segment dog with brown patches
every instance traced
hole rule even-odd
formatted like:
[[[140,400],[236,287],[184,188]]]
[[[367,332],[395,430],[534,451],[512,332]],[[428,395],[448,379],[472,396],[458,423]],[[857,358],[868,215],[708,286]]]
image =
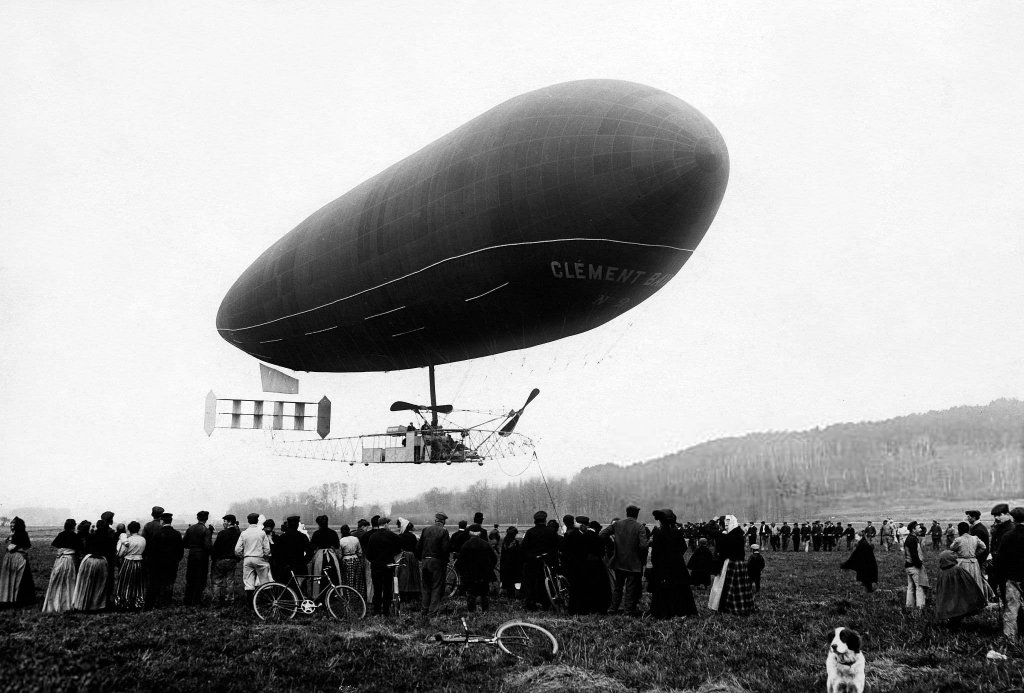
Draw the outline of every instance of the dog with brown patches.
[[[829,641],[829,652],[826,660],[827,678],[827,684],[826,693],[863,693],[865,682],[865,658],[861,651],[861,635],[852,629],[838,626],[831,635]]]

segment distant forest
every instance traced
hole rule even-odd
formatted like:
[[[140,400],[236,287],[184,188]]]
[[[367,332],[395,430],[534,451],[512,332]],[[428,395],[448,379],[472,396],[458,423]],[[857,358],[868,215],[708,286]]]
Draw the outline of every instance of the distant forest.
[[[460,491],[433,488],[416,497],[393,504],[390,514],[423,521],[440,509],[457,519],[481,509],[490,522],[529,524],[536,509],[584,514],[602,521],[621,515],[626,504],[633,501],[645,509],[672,507],[682,520],[706,518],[728,510],[739,517],[775,521],[815,516],[827,510],[832,500],[860,495],[883,501],[913,498],[1007,498],[1024,495],[1024,401],[1001,399],[984,406],[966,406],[874,422],[840,424],[799,432],[769,432],[714,440],[652,460],[627,466],[604,464],[586,468],[570,479],[531,479],[497,487],[483,481]]]

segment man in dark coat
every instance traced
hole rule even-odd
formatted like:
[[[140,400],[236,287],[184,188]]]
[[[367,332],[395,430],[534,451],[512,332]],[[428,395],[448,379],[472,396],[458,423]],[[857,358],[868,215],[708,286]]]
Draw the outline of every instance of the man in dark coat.
[[[610,524],[600,532],[601,537],[613,536],[615,547],[615,554],[612,567],[615,573],[615,586],[609,613],[617,612],[625,597],[624,609],[627,615],[640,616],[638,608],[641,588],[641,580],[648,543],[648,536],[646,530],[637,520],[640,508],[631,504],[626,510],[626,517]]]
[[[755,544],[751,546],[751,555],[748,559],[747,564],[747,568],[755,593],[760,593],[760,582],[761,574],[765,566],[765,560],[760,552],[760,544]]]
[[[219,603],[233,600],[235,596],[235,574],[238,562],[235,552],[235,548],[241,533],[236,517],[232,514],[223,516],[223,528],[217,535],[213,544],[212,551],[213,566],[212,571],[212,582],[213,598]]]
[[[448,516],[442,512],[436,512],[434,524],[424,528],[416,545],[415,554],[420,561],[422,606],[424,614],[435,615],[439,610],[443,595],[450,548],[450,537],[444,526]]]
[[[153,557],[155,563],[154,568],[157,574],[157,587],[156,606],[167,606],[172,603],[174,586],[177,576],[179,563],[184,554],[184,546],[181,533],[171,526],[173,515],[165,512],[161,516],[162,527],[154,539],[155,544]]]
[[[296,515],[286,518],[281,535],[274,539],[273,554],[281,569],[283,574],[290,578],[292,574],[299,576],[308,574],[308,563],[313,553],[311,542],[305,533],[299,531],[300,517]]]
[[[553,567],[557,563],[558,534],[547,525],[547,513],[542,510],[534,514],[534,526],[525,532],[521,547],[523,558],[523,587],[524,607],[531,611],[539,606],[545,608],[550,605],[544,586],[544,562]]]
[[[402,551],[401,542],[398,536],[387,528],[388,521],[385,517],[381,523],[381,527],[370,534],[367,540],[365,555],[370,564],[371,578],[373,586],[372,609],[372,615],[389,616],[395,588],[393,584],[394,568],[388,566],[395,562],[396,555]]]
[[[186,583],[183,604],[188,606],[201,604],[206,585],[209,568],[209,561],[212,548],[212,527],[208,527],[206,523],[210,515],[207,510],[197,512],[197,522],[189,527],[185,533],[183,542],[184,548],[188,550],[188,557],[186,567]]]
[[[984,543],[986,547],[984,554],[978,557],[979,562],[984,565],[985,561],[988,557],[991,546],[991,540],[989,530],[980,520],[981,515],[980,511],[974,510],[968,510],[964,512],[967,517],[970,528],[970,534],[974,535]]]
[[[156,559],[158,539],[163,523],[160,519],[165,509],[160,506],[153,506],[151,514],[153,519],[144,525],[140,535],[147,541],[143,554],[143,566],[145,570],[146,585],[144,602],[146,610],[154,607],[158,597],[160,582]]]
[[[789,541],[792,530],[788,523],[784,521],[779,533],[781,538],[781,550],[784,551],[788,550],[789,545]]]
[[[1018,645],[1019,625],[1024,584],[1024,508],[1016,507],[1009,512],[1013,520],[1004,524],[1011,525],[1002,535],[999,548],[994,559],[993,573],[997,581],[1003,585],[1004,594],[1003,619],[1003,633],[1009,644]]]
[[[476,532],[470,532],[468,538],[464,541],[460,555],[460,561],[462,565],[462,576],[466,583],[467,609],[470,613],[475,612],[477,599],[479,596],[481,609],[485,613],[489,607],[489,600],[488,595],[490,582],[494,579],[494,571],[497,561],[497,556],[488,542],[486,530],[481,528]]]

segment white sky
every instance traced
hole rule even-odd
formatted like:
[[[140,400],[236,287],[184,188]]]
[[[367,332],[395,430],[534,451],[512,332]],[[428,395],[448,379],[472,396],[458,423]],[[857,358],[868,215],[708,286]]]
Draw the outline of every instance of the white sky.
[[[464,484],[482,477],[501,485],[524,466],[359,468],[271,457],[259,437],[220,430],[209,440],[202,429],[203,396],[257,394],[258,363],[219,338],[214,315],[230,284],[264,249],[326,202],[494,105],[528,90],[579,78],[622,78],[658,87],[696,106],[719,127],[731,152],[731,180],[716,221],[684,270],[652,299],[597,331],[532,350],[438,368],[438,398],[466,408],[508,409],[541,388],[518,430],[534,438],[546,474],[567,475],[591,463],[640,461],[715,437],[871,419],[1024,395],[1024,127],[1024,6],[1016,3],[469,3],[6,3],[0,9],[0,511],[24,505],[65,506],[86,517],[111,508],[127,519],[158,503],[188,518],[201,507],[220,513],[233,500],[340,479],[361,485],[361,500],[388,500],[436,485]],[[390,401],[427,399],[425,369],[387,374],[301,375],[303,396],[333,399],[335,434],[366,433],[407,420],[387,414]]]

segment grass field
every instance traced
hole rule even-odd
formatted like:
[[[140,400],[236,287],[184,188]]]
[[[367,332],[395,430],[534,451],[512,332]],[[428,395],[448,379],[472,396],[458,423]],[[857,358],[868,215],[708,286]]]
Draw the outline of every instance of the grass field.
[[[529,664],[512,660],[492,648],[476,647],[464,654],[431,641],[433,632],[458,632],[465,605],[452,603],[448,613],[428,622],[417,613],[387,620],[368,618],[351,631],[324,617],[298,615],[286,625],[264,625],[246,607],[171,608],[145,613],[43,615],[35,608],[0,610],[0,689],[7,691],[52,690],[304,690],[381,691],[394,690],[603,691],[800,692],[825,690],[826,637],[836,625],[850,626],[864,633],[868,691],[919,693],[942,691],[1024,691],[1024,657],[999,645],[998,620],[993,610],[967,620],[958,631],[934,621],[929,608],[922,614],[905,613],[902,562],[897,552],[878,553],[881,581],[878,591],[866,595],[851,573],[837,568],[848,552],[768,553],[757,613],[747,617],[720,615],[706,609],[707,589],[694,591],[701,613],[696,617],[665,622],[624,617],[557,617],[535,612],[526,617],[544,625],[557,635],[564,651],[550,664]],[[48,547],[50,535],[34,536],[30,559],[41,601],[55,552]],[[499,601],[489,613],[468,618],[475,632],[492,632],[500,622],[525,615],[521,608]],[[985,656],[993,643],[1009,660],[990,662]],[[925,564],[933,577],[937,574],[937,555],[928,550]],[[183,563],[176,594],[180,598],[184,577]]]

